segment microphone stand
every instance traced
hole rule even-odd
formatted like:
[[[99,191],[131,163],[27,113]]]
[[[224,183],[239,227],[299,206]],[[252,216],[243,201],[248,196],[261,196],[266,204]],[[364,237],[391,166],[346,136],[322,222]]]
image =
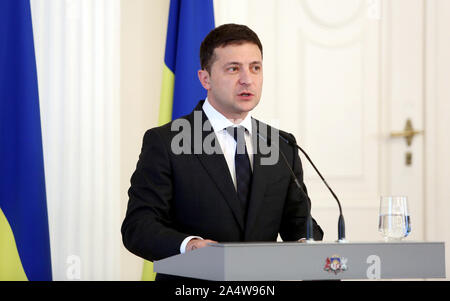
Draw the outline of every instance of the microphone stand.
[[[295,147],[301,151],[305,156],[314,169],[317,173],[323,182],[331,193],[335,199],[339,207],[339,211],[340,213],[338,221],[338,242],[341,243],[346,242],[345,235],[345,223],[344,218],[342,212],[342,208],[339,200],[334,192],[330,187],[324,178],[318,170],[308,155],[291,137],[283,135],[284,134],[279,133],[279,137],[280,137],[287,143]]]
[[[313,233],[313,224],[311,214],[311,206],[308,198],[308,200],[306,201],[307,205],[307,211],[308,213],[306,219],[306,236],[305,238],[307,243],[312,243],[314,242]],[[296,185],[300,191],[304,191],[300,184],[286,157],[284,153],[277,147],[279,152],[282,156],[284,161],[290,172],[293,178]],[[269,143],[270,139],[266,139],[259,133],[256,134],[267,143]],[[283,138],[281,135],[279,136]]]

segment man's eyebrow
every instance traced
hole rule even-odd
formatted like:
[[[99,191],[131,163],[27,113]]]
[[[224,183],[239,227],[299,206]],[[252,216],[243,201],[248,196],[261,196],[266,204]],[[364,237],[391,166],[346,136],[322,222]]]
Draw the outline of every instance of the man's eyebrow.
[[[230,65],[242,65],[242,63],[241,62],[237,62],[231,61],[233,62],[229,62],[225,64],[225,66]],[[262,64],[262,61],[254,61],[249,64],[251,65],[258,64]]]
[[[241,65],[243,64],[239,62],[235,62],[231,61],[233,62],[227,62],[225,65],[225,66],[230,65]]]

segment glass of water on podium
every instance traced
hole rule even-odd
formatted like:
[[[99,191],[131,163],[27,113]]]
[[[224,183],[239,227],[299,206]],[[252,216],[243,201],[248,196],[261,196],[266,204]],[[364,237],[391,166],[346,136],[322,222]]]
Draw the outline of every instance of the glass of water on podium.
[[[408,206],[408,200],[406,196],[382,196],[380,200],[379,220],[379,224],[378,228],[379,232],[384,236],[385,241],[399,241],[405,237],[407,237],[411,231],[411,224]]]

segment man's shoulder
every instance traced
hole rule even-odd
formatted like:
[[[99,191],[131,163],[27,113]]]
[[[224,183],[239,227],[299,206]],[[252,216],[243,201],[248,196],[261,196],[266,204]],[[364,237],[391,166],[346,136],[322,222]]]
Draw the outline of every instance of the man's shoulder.
[[[170,140],[177,134],[182,130],[184,130],[187,125],[190,127],[193,123],[192,117],[195,111],[191,113],[183,116],[176,119],[170,121],[164,124],[146,130],[144,137],[148,137],[148,138],[152,137],[157,136],[161,139],[166,140]]]

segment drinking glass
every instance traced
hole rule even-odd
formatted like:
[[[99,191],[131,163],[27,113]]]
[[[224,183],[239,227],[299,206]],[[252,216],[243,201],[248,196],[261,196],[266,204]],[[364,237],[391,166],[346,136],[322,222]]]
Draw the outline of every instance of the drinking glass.
[[[408,200],[406,196],[382,196],[380,200],[379,220],[379,224],[378,229],[381,233],[386,241],[399,241],[405,237],[407,237],[411,231],[411,224],[409,212],[408,207]]]

